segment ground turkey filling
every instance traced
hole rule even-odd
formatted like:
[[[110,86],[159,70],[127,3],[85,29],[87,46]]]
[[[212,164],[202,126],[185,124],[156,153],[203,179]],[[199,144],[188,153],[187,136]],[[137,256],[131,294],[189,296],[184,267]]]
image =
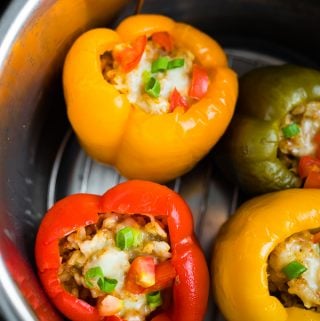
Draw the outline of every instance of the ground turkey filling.
[[[270,255],[268,263],[269,287],[270,294],[277,296],[286,307],[290,307],[295,306],[320,311],[320,260],[319,233],[305,231],[293,235],[277,246]]]
[[[151,293],[157,295],[158,299],[153,298],[151,305],[148,299],[148,294],[134,294],[126,290],[125,285],[127,275],[133,261],[138,258],[152,258],[155,264],[168,260],[171,256],[168,234],[165,228],[166,223],[162,217],[157,219],[152,216],[143,215],[121,215],[112,213],[101,215],[99,222],[79,229],[63,238],[60,242],[60,253],[62,262],[59,274],[59,278],[66,290],[76,296],[97,307],[101,315],[116,315],[127,321],[140,321],[147,320],[147,316],[161,305],[161,293]],[[128,230],[133,232],[133,242],[128,242],[128,248],[123,248],[123,236],[128,234]],[[104,309],[108,304],[114,307],[114,311]],[[111,285],[114,289],[107,288]]]
[[[185,100],[187,104],[193,100],[187,96],[191,81],[192,68],[195,61],[194,55],[189,51],[185,49],[175,48],[170,52],[166,52],[156,43],[149,39],[141,59],[136,68],[129,72],[123,72],[116,61],[112,57],[110,52],[105,53],[101,58],[102,68],[102,72],[106,80],[110,83],[121,93],[125,94],[131,104],[143,110],[148,113],[159,114],[170,112],[170,96],[175,88]],[[152,63],[161,57],[164,57],[170,61],[177,60],[183,61],[183,65],[178,67],[158,72],[152,72]],[[158,97],[150,96],[145,90],[146,83],[152,76],[159,83],[160,91]],[[122,43],[117,46],[122,46]]]
[[[285,162],[286,166],[296,173],[298,172],[298,159],[303,156],[314,156],[318,146],[314,140],[315,135],[320,133],[320,102],[313,101],[296,107],[289,113],[285,117],[281,125],[282,131],[280,134],[279,149],[279,158]],[[296,125],[296,133],[290,137],[286,137],[284,134],[283,129],[289,126],[292,126],[292,124]]]

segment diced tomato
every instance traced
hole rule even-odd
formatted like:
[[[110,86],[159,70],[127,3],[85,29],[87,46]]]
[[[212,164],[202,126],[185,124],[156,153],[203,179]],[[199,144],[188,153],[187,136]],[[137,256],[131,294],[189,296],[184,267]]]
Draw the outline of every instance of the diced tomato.
[[[147,41],[147,37],[145,35],[141,36],[140,36],[134,40],[131,44],[120,49],[115,48],[113,52],[113,56],[115,60],[119,63],[124,72],[128,72],[132,70],[138,65],[140,61],[146,46]]]
[[[156,265],[155,270],[155,275],[156,281],[154,285],[148,288],[147,288],[145,292],[151,292],[158,291],[160,290],[171,286],[176,276],[176,272],[175,269],[171,263],[171,261],[167,260],[169,261],[162,262]]]
[[[111,295],[107,295],[103,300],[99,302],[97,307],[98,307],[99,314],[102,316],[112,316],[120,311],[122,311],[121,310],[123,306],[123,301],[120,299],[116,297]]]
[[[188,103],[186,98],[181,95],[179,91],[175,88],[174,89],[171,94],[169,100],[170,104],[169,111],[171,112],[175,110],[178,106],[183,107],[185,111],[186,110],[188,109]]]
[[[160,47],[164,49],[165,51],[170,52],[173,50],[173,40],[171,36],[168,32],[156,32],[154,33],[153,33],[151,38],[153,42],[157,43]]]
[[[126,284],[125,286],[128,291],[135,294],[146,293],[157,291],[171,286],[173,281],[176,276],[176,272],[170,260],[160,263],[155,266],[155,284],[149,287],[145,288],[137,284],[135,280],[135,276],[134,269],[132,271],[131,266],[126,279]]]
[[[127,277],[127,284],[126,289],[132,292],[136,292],[133,290],[137,287],[137,291],[140,291],[140,287],[145,288],[149,287],[155,284],[155,265],[154,258],[150,256],[140,256],[135,258],[131,264]]]
[[[308,175],[304,183],[304,188],[320,188],[320,172],[318,171],[311,171]]]
[[[310,156],[304,156],[300,158],[299,163],[298,169],[299,175],[302,178],[306,178],[310,173],[311,172],[320,172],[320,160],[314,157]]]
[[[209,85],[209,77],[207,72],[206,69],[196,64],[194,64],[192,74],[191,85],[189,91],[189,95],[190,97],[198,100],[202,98],[207,92]]]

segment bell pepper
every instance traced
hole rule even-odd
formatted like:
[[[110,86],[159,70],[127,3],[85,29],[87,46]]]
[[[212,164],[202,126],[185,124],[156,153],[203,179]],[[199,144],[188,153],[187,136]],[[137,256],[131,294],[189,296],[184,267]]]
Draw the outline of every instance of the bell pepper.
[[[78,38],[67,55],[63,72],[63,85],[68,117],[81,145],[88,154],[97,161],[115,166],[125,177],[151,180],[159,182],[164,182],[186,173],[212,148],[224,132],[232,117],[237,96],[237,78],[234,72],[228,68],[225,53],[215,40],[190,25],[179,23],[165,16],[141,14],[124,19],[115,30],[107,29],[97,29],[89,31]],[[145,40],[150,37],[166,51],[172,50],[172,41],[176,46],[190,51],[195,57],[198,66],[193,73],[193,85],[190,92],[195,98],[190,106],[186,107],[186,102],[182,99],[177,98],[177,94],[173,97],[170,112],[162,114],[150,114],[130,104],[125,94],[121,93],[103,78],[99,57],[106,52],[111,52],[118,43],[130,43],[129,50],[113,55],[125,70],[131,70],[139,61]]]
[[[243,76],[240,80],[239,98],[235,116],[226,135],[225,144],[228,158],[231,162],[231,167],[240,185],[245,192],[256,194],[283,189],[298,187],[304,182],[298,174],[297,168],[292,168],[291,162],[299,162],[299,157],[289,155],[290,160],[288,164],[279,154],[279,146],[281,138],[285,135],[295,135],[299,130],[297,125],[293,124],[285,129],[281,127],[285,116],[298,106],[302,106],[310,102],[320,102],[320,72],[315,70],[292,65],[283,65],[281,66],[269,66],[256,69]]]
[[[73,321],[83,320],[92,321],[104,320],[99,314],[97,308],[67,292],[63,287],[58,277],[58,273],[61,262],[59,250],[59,241],[64,237],[79,228],[97,222],[101,213],[115,213],[129,215],[138,213],[165,217],[167,222],[172,253],[171,264],[174,268],[176,277],[172,287],[173,298],[170,306],[152,319],[154,321],[174,320],[201,321],[205,313],[208,296],[209,276],[205,258],[194,237],[192,215],[188,207],[179,195],[168,188],[159,184],[145,181],[133,180],[119,184],[101,196],[86,194],[77,194],[68,196],[56,203],[47,213],[42,221],[37,234],[35,249],[35,256],[40,278],[45,289],[55,305],[61,312]],[[151,287],[153,291],[157,291],[159,286],[168,285],[166,274],[170,276],[171,270],[166,261],[156,266],[155,274],[156,284]],[[105,320],[112,320],[119,316],[109,316]]]
[[[277,245],[293,234],[307,230],[318,229],[320,225],[320,190],[314,189],[291,189],[274,192],[253,198],[240,206],[236,212],[221,228],[214,245],[212,264],[212,272],[215,298],[222,312],[228,321],[268,321],[272,320],[281,321],[320,321],[320,313],[314,311],[296,307],[284,307],[280,301],[269,293],[267,267],[268,257]]]

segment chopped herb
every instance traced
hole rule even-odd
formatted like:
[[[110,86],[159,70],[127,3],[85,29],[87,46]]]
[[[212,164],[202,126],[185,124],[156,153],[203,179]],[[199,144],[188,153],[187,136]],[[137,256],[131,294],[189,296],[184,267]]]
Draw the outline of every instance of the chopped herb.
[[[169,61],[169,58],[165,56],[164,57],[160,57],[156,60],[152,62],[151,71],[153,73],[154,73],[167,70],[168,65]]]
[[[300,133],[300,128],[296,123],[292,123],[282,128],[282,131],[285,138],[290,138],[295,136]]]
[[[182,58],[178,58],[171,60],[168,64],[167,69],[171,69],[183,67],[184,65],[185,60]]]
[[[148,95],[156,98],[159,97],[161,88],[160,89],[160,84],[158,80],[156,78],[152,77],[151,77],[145,86],[145,90],[148,94]]]
[[[138,246],[141,242],[142,238],[142,233],[137,229],[128,226],[124,228],[123,228],[116,233],[116,246],[122,250],[129,249],[129,248]]]
[[[97,283],[99,287],[103,292],[110,293],[114,290],[118,282],[116,279],[112,279],[104,277],[105,278],[100,278]]]
[[[86,283],[88,287],[92,287],[95,285],[91,282],[94,281],[96,281],[102,278],[104,278],[103,272],[101,268],[102,267],[97,266],[97,267],[90,268],[85,274],[84,279],[85,277],[85,283]]]
[[[282,271],[286,276],[289,280],[291,280],[297,278],[303,274],[307,269],[305,266],[300,263],[296,261],[292,261],[283,268]]]
[[[142,79],[144,84],[148,83],[149,79],[150,81],[151,75],[150,71],[146,70],[144,70],[142,74]]]
[[[162,300],[160,291],[155,291],[157,292],[152,292],[146,295],[148,305],[152,308],[156,308],[162,305]]]

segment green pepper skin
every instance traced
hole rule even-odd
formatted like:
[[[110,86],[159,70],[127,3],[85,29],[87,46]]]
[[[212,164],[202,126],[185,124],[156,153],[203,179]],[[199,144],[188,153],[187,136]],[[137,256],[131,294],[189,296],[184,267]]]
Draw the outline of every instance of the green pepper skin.
[[[284,117],[296,106],[312,101],[320,101],[320,72],[315,70],[292,65],[284,65],[280,66],[269,66],[256,69],[240,78],[240,87],[239,98],[236,113],[226,135],[227,153],[240,186],[244,191],[250,194],[259,194],[267,192],[301,186],[301,180],[297,174],[290,170],[286,166],[278,157],[278,148],[280,136],[280,124]]]

